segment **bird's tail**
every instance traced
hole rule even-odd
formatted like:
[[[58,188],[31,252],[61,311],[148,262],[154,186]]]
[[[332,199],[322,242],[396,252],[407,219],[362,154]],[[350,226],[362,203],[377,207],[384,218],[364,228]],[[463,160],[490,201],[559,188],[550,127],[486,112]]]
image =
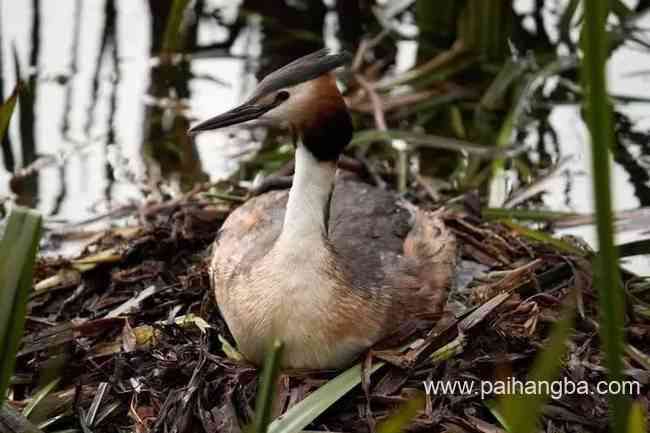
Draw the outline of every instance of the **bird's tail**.
[[[414,213],[414,222],[411,230],[404,241],[404,252],[405,256],[413,259],[418,265],[418,277],[421,294],[431,301],[431,311],[439,313],[444,306],[448,293],[455,281],[456,267],[458,256],[458,248],[456,238],[450,228],[446,226],[442,218],[443,210],[433,212],[416,209]]]

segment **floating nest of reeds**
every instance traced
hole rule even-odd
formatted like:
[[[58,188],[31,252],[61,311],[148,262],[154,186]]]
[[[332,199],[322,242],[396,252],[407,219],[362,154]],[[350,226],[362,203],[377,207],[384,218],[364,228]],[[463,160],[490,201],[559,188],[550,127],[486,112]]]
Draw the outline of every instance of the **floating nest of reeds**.
[[[36,404],[28,408],[29,420],[51,432],[73,428],[85,432],[240,432],[251,422],[257,389],[257,370],[237,358],[228,342],[232,340],[211,296],[205,258],[222,221],[237,204],[198,189],[179,200],[140,210],[138,228],[109,230],[89,243],[77,260],[40,259],[35,275],[35,290],[31,296],[25,335],[11,387],[11,407],[24,411],[37,389],[43,390]],[[420,398],[423,403],[409,425],[409,431],[503,432],[492,395],[481,395],[479,385],[514,377],[524,381],[539,350],[545,347],[552,325],[573,306],[574,324],[560,379],[586,384],[590,392],[566,394],[550,400],[543,412],[542,425],[547,432],[606,431],[607,397],[596,392],[596,385],[607,378],[598,334],[596,294],[592,285],[592,252],[572,240],[538,238],[537,233],[509,223],[485,222],[467,207],[447,212],[446,221],[462,244],[462,263],[456,288],[450,293],[447,315],[434,326],[415,328],[401,349],[372,351],[365,359],[364,382],[345,395],[308,426],[309,431],[370,432],[405,402]],[[625,378],[640,384],[633,397],[648,405],[649,375],[650,323],[648,313],[629,307],[626,330],[628,345]],[[272,416],[280,415],[336,375],[336,371],[281,374]],[[472,392],[425,394],[424,381],[475,384]],[[626,290],[641,302],[648,301],[648,286],[639,285],[633,276],[624,274]],[[371,375],[367,366],[384,361],[385,366]]]

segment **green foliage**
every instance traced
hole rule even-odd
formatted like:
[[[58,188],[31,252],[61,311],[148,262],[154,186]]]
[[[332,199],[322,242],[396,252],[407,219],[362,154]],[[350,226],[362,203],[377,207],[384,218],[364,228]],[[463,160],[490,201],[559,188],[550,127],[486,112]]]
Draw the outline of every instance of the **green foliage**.
[[[254,433],[262,433],[266,432],[270,422],[271,414],[275,392],[275,387],[277,380],[282,356],[283,344],[276,340],[268,352],[260,380],[259,390],[257,394],[256,403],[255,414],[252,428]]]
[[[0,405],[4,399],[7,387],[15,365],[15,356],[23,333],[27,301],[32,285],[33,266],[39,242],[42,222],[39,214],[28,209],[14,207],[9,216],[4,235],[0,244],[0,346],[3,350],[0,360]]]
[[[551,245],[559,250],[569,254],[585,255],[584,251],[568,242],[554,237],[541,231],[532,229],[509,221],[504,221],[505,224],[523,236],[535,241],[545,243]]]
[[[189,0],[174,0],[170,13],[167,20],[165,31],[163,39],[162,51],[166,53],[176,52],[182,49],[182,44],[184,35],[182,31],[183,19],[186,10],[191,1]]]
[[[35,392],[28,404],[25,407],[22,412],[23,416],[28,418],[41,401],[54,390],[60,381],[62,377],[58,377],[53,380]]]
[[[567,341],[570,336],[573,322],[574,308],[572,306],[565,309],[561,318],[554,326],[545,348],[536,358],[530,373],[528,380],[538,383],[554,381],[558,378],[567,349]],[[535,433],[542,408],[550,396],[544,394],[530,395],[514,394],[501,400],[499,410],[504,420],[504,425],[510,433]]]
[[[403,404],[389,417],[380,424],[377,429],[377,433],[397,433],[405,431],[409,424],[415,417],[419,411],[423,410],[425,406],[425,398],[421,395],[407,401]]]
[[[647,430],[646,416],[644,412],[643,406],[639,402],[635,402],[631,407],[628,420],[628,424],[627,433],[645,433],[649,430]]]
[[[20,90],[21,86],[22,85],[18,84],[10,96],[0,107],[0,140],[4,137],[8,127],[11,118],[14,111]]]
[[[457,31],[457,22],[459,14],[464,2],[456,0],[439,0],[435,1],[427,0],[417,0],[415,4],[415,12],[417,24],[424,41],[438,41],[450,43],[455,39]]]
[[[547,222],[551,222],[560,221],[577,217],[578,214],[567,212],[545,210],[525,209],[492,208],[484,208],[481,212],[483,217],[491,220],[510,219],[516,219],[532,221]]]
[[[252,433],[298,433],[329,407],[336,402],[361,382],[361,364],[357,364],[328,382],[303,400],[291,408],[283,415],[270,423],[275,393],[275,387],[279,374],[279,368],[281,364],[283,344],[276,340],[268,352],[260,379],[253,422],[248,431]],[[398,410],[393,423],[389,423],[390,426],[399,426],[413,418],[420,405],[417,401]],[[384,363],[376,363],[368,373],[368,376],[382,367]],[[390,428],[387,432],[398,431]]]
[[[584,56],[582,67],[582,78],[586,94],[585,118],[591,135],[593,183],[596,209],[599,251],[594,269],[598,270],[595,276],[595,284],[599,292],[600,316],[600,332],[605,352],[609,381],[621,380],[622,375],[622,359],[624,347],[624,302],[618,266],[617,252],[614,243],[612,210],[610,184],[609,150],[613,142],[612,112],[607,90],[605,67],[608,56],[609,39],[606,30],[606,22],[609,11],[609,1],[583,1],[585,17],[582,33]],[[612,415],[610,421],[612,431],[624,431],[626,426],[626,402],[624,397],[619,395],[609,395],[609,402]]]
[[[513,20],[512,2],[508,0],[467,0],[459,21],[459,37],[464,43],[465,47],[477,53],[485,60],[502,60],[509,55],[509,47],[508,40],[511,36]]]
[[[283,415],[271,423],[268,430],[269,433],[299,433],[317,417],[361,382],[362,369],[360,364],[357,364],[350,368],[325,384],[290,409]],[[384,365],[384,363],[378,363],[373,365],[372,369],[368,373],[370,374],[376,371]]]

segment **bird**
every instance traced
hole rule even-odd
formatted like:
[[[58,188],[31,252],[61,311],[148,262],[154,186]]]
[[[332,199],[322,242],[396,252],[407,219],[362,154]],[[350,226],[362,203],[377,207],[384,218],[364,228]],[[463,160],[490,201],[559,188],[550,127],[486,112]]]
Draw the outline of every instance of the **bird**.
[[[284,369],[338,369],[351,364],[370,348],[394,334],[399,327],[419,317],[439,317],[454,279],[454,271],[457,259],[457,241],[437,211],[428,211],[404,204],[395,193],[367,184],[357,177],[337,170],[337,162],[353,135],[352,118],[332,71],[350,61],[350,54],[323,49],[297,59],[267,75],[241,105],[189,128],[190,135],[244,123],[258,123],[287,132],[293,139],[295,150],[295,167],[290,190],[270,191],[250,199],[229,214],[217,233],[208,268],[216,302],[241,354],[252,364],[261,365],[271,341],[280,341],[283,345],[281,365]]]

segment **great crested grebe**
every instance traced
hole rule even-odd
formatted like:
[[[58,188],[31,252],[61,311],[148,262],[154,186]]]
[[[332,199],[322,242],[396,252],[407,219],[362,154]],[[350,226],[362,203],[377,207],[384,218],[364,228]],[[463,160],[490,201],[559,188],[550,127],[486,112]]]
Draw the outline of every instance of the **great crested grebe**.
[[[436,214],[420,210],[410,211],[399,205],[396,195],[345,176],[337,175],[337,160],[352,137],[351,117],[331,71],[350,59],[346,53],[334,54],[321,50],[296,60],[265,77],[248,100],[238,107],[194,126],[188,131],[193,134],[257,119],[272,127],[287,128],[295,139],[295,173],[290,191],[272,191],[251,199],[231,213],[223,225],[214,246],[210,267],[211,279],[219,308],[242,354],[250,361],[259,365],[269,342],[276,337],[284,343],[282,365],[286,368],[338,368],[350,363],[365,350],[394,332],[404,322],[420,316],[434,317],[441,311],[454,270],[456,255],[456,240]]]

